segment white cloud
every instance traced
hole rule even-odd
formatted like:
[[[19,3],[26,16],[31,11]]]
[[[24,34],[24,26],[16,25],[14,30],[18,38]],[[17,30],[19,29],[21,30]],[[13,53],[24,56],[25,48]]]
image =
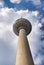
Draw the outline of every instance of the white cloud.
[[[41,62],[43,62],[44,56],[40,55],[39,54],[35,60],[36,64],[34,65],[38,64],[36,65],[41,65]]]
[[[41,3],[41,1],[39,0],[32,0],[34,5],[40,5]]]
[[[43,9],[44,11],[44,6]]]
[[[37,16],[38,16],[39,13],[37,12],[39,11],[35,11],[33,12],[32,10],[32,15]]]
[[[18,4],[22,1],[20,0],[10,0],[11,3],[16,3]]]
[[[4,52],[6,56],[7,57],[9,55],[10,57],[7,60],[5,59],[6,60],[6,63],[8,63],[7,60],[9,60],[10,61],[10,63],[13,62],[12,65],[13,65],[14,62],[15,61],[15,57],[16,57],[16,48],[17,48],[17,43],[18,43],[17,41],[18,41],[16,35],[14,34],[14,32],[13,32],[13,24],[15,22],[16,19],[21,18],[21,15],[24,18],[28,19],[31,23],[32,24],[32,30],[29,36],[28,36],[28,39],[30,43],[30,46],[32,51],[33,57],[34,57],[34,61],[35,61],[35,57],[38,52],[39,49],[41,49],[41,46],[42,44],[41,43],[42,43],[40,39],[41,31],[40,29],[42,25],[41,23],[39,23],[39,21],[37,19],[34,18],[37,17],[39,13],[38,11],[33,11],[32,12],[27,10],[20,10],[20,11],[16,11],[12,8],[9,9],[9,8],[3,8],[0,10],[0,39],[2,39],[0,40],[0,44],[1,42],[5,45],[6,45],[7,48],[6,48],[6,52]],[[37,61],[37,59],[36,59],[37,63],[35,62],[35,64],[41,63]],[[6,53],[7,52],[7,49],[10,50],[10,51],[8,51],[8,53]],[[36,58],[38,58],[37,56]],[[7,64],[10,65],[10,64]],[[34,16],[36,16],[34,17]],[[3,40],[1,41],[1,40]],[[4,46],[2,45],[2,46]],[[5,15],[4,14],[5,14]],[[3,41],[3,42],[2,41]],[[4,50],[3,51],[4,51]],[[10,51],[11,51],[11,52]],[[7,54],[7,55],[6,54]],[[15,56],[14,55],[15,55]],[[12,56],[12,57],[11,57]],[[9,59],[10,58],[10,59]],[[41,59],[41,58],[40,58]],[[38,59],[39,60],[39,59]],[[41,60],[40,60],[41,61]]]
[[[41,1],[39,0],[26,0],[26,2],[31,1],[32,1],[34,5],[40,5],[41,3]]]
[[[2,15],[3,16],[7,16],[7,13],[11,10],[7,8],[2,8],[0,11],[0,17]]]
[[[3,0],[0,0],[0,8],[4,6],[4,4]]]
[[[16,12],[21,15],[28,12],[28,8],[27,10],[22,10]]]
[[[42,24],[44,24],[44,16],[41,20]]]

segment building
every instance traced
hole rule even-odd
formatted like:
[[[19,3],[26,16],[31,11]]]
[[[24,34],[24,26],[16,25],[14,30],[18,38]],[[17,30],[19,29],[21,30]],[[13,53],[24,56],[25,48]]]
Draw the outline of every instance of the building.
[[[16,21],[14,25],[13,24],[13,29],[15,33],[15,34],[19,36],[18,41],[18,48],[16,58],[16,65],[34,65],[31,53],[30,48],[28,43],[27,36],[31,31],[32,27],[30,22],[26,19],[25,18],[21,18],[17,20]]]

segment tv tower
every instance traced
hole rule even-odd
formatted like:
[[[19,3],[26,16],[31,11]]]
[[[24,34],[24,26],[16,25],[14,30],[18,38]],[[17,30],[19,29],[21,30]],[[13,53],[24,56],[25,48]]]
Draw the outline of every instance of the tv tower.
[[[16,58],[16,65],[34,65],[31,53],[28,41],[27,39],[27,35],[31,32],[32,27],[31,24],[28,20],[24,18],[20,18],[19,20],[18,18],[13,26],[13,29],[15,33],[15,34],[19,36],[18,41],[18,46]]]

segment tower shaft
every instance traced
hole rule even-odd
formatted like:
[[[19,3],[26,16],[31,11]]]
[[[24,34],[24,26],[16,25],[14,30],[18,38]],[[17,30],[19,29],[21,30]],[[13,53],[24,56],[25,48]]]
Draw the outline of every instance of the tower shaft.
[[[17,54],[16,59],[16,65],[34,65],[31,54],[28,42],[25,29],[20,29],[19,33],[18,46]]]

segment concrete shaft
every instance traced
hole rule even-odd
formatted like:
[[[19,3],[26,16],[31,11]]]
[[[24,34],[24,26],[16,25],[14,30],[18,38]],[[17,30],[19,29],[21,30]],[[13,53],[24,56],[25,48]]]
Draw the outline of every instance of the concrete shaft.
[[[16,59],[16,65],[34,65],[31,54],[30,50],[27,39],[26,32],[24,29],[21,29],[19,32],[19,36],[18,43],[18,47]]]

